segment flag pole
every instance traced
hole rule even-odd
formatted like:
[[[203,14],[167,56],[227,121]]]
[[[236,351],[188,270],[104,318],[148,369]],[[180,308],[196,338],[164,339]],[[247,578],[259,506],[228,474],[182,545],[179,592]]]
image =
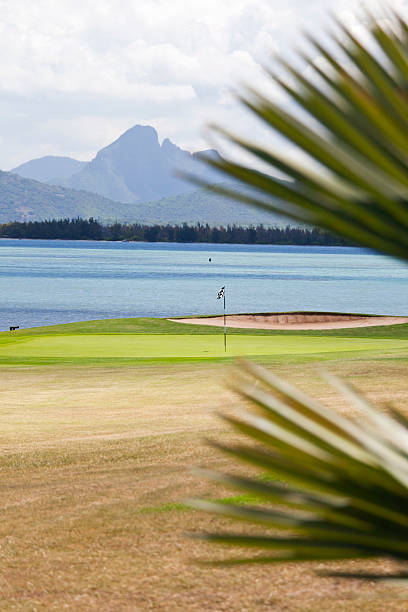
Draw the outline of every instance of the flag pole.
[[[223,297],[224,305],[224,349],[226,353],[227,347],[227,340],[226,321],[226,305],[225,288],[224,291]]]
[[[218,293],[217,298],[218,299],[219,299],[223,298],[224,312],[224,349],[226,353],[227,347],[227,340],[226,335],[227,331],[226,324],[226,300],[225,291],[225,287],[224,285]]]

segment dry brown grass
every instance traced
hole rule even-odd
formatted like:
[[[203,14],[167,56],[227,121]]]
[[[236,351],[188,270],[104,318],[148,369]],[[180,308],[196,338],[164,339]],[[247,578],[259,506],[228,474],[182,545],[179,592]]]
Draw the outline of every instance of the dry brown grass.
[[[194,560],[225,556],[228,551],[213,549],[198,541],[185,539],[184,532],[221,527],[221,520],[188,510],[173,509],[165,505],[193,496],[222,497],[226,492],[193,477],[189,469],[191,465],[226,467],[227,460],[202,443],[203,435],[228,439],[231,435],[214,415],[214,410],[232,409],[237,400],[224,386],[225,367],[199,364],[115,368],[4,368],[0,370],[1,493],[0,498],[0,610],[174,610],[375,611],[408,609],[408,590],[375,584],[361,584],[356,581],[317,577],[311,564],[225,569],[200,567]],[[393,399],[401,406],[408,396],[406,365],[396,360],[372,361],[359,359],[330,363],[330,369],[345,375],[380,403]],[[352,411],[318,378],[316,364],[279,365],[273,369],[348,414]],[[392,563],[330,564],[330,568],[360,568],[387,571]]]

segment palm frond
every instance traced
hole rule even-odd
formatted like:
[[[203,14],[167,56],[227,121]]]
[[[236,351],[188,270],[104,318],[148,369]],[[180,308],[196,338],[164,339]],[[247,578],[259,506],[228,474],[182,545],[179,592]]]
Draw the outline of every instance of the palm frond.
[[[365,246],[408,261],[408,23],[394,11],[392,15],[393,27],[387,29],[372,20],[368,30],[372,43],[366,46],[343,24],[337,23],[338,34],[332,38],[338,51],[332,52],[313,35],[305,36],[314,53],[325,60],[325,68],[310,59],[312,53],[300,52],[300,57],[314,72],[313,81],[305,77],[294,65],[278,60],[287,77],[277,76],[270,68],[269,75],[302,112],[290,112],[258,91],[249,88],[240,96],[241,102],[263,122],[309,158],[310,164],[302,164],[275,149],[261,146],[218,127],[213,127],[220,135],[266,166],[262,172],[226,158],[204,160],[235,181],[228,186],[212,187],[224,195],[262,209],[283,214],[293,220],[318,226]],[[247,381],[238,383],[238,391],[253,407],[248,412],[223,418],[248,441],[234,446],[213,445],[236,460],[248,463],[259,470],[263,479],[205,471],[200,474],[227,486],[240,489],[259,501],[255,506],[195,500],[194,507],[228,518],[260,526],[263,534],[222,533],[201,535],[207,540],[243,551],[242,555],[226,561],[233,564],[312,560],[326,561],[354,558],[385,557],[408,562],[408,419],[391,407],[388,413],[379,410],[350,385],[330,375],[328,380],[362,413],[359,422],[349,420],[302,393],[258,366],[246,364]],[[289,180],[283,181],[275,176],[278,170]],[[400,572],[393,577],[406,578],[406,572]],[[251,189],[239,190],[237,182]]]
[[[316,78],[307,78],[291,64],[283,60],[277,60],[287,76],[278,76],[269,68],[269,75],[283,90],[293,103],[309,116],[311,121],[299,119],[299,112],[290,112],[258,91],[248,88],[240,97],[241,102],[273,131],[306,154],[321,171],[312,171],[310,165],[302,165],[275,149],[260,146],[218,127],[212,126],[221,136],[261,162],[268,169],[261,172],[226,158],[205,160],[229,177],[252,189],[252,193],[242,195],[237,187],[221,188],[222,193],[257,207],[283,214],[294,220],[318,226],[365,246],[408,261],[408,23],[394,11],[392,15],[394,27],[387,29],[373,20],[367,28],[373,44],[364,46],[343,23],[337,22],[338,35],[333,38],[338,53],[330,51],[313,35],[306,36],[313,53],[299,52],[300,58],[308,63]],[[326,62],[326,68],[309,58],[316,54]],[[284,182],[276,177],[276,171],[285,173],[288,181]]]
[[[250,443],[233,446],[215,445],[222,451],[261,470],[262,479],[200,470],[199,474],[227,486],[243,491],[260,502],[255,505],[244,505],[221,502],[192,501],[193,507],[228,518],[261,526],[264,534],[221,533],[199,535],[212,543],[228,545],[244,552],[241,556],[230,559],[223,563],[265,562],[384,557],[406,562],[408,558],[408,431],[406,421],[380,411],[348,384],[330,375],[330,381],[360,410],[362,418],[357,422],[349,420],[302,393],[266,370],[254,364],[245,363],[246,383],[239,382],[237,388],[242,397],[250,401],[251,408],[241,415],[224,417]]]

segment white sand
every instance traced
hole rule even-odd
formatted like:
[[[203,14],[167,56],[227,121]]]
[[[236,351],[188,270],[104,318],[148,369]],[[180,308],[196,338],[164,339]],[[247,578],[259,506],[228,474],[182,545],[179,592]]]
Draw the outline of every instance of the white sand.
[[[271,313],[269,314],[255,314],[227,315],[227,326],[236,328],[290,330],[336,329],[391,325],[408,323],[408,317],[396,316],[365,316],[342,314],[343,315],[319,313]],[[199,325],[223,326],[224,322],[223,316],[216,317],[172,319],[168,319],[174,322]]]

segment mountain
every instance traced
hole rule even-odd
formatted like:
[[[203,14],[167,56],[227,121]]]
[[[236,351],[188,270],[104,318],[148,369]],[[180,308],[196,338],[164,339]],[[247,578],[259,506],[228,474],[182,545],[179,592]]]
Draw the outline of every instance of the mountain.
[[[39,220],[68,217],[73,218],[78,216],[87,218],[92,216],[102,221],[113,221],[118,218],[129,221],[136,221],[137,217],[133,206],[114,202],[97,194],[54,186],[21,177],[14,173],[0,171],[0,222]]]
[[[266,226],[285,226],[289,224],[298,225],[275,213],[267,213],[226,197],[215,192],[204,189],[198,189],[191,192],[163,198],[157,201],[139,204],[135,207],[139,223],[175,224],[192,223],[208,224],[213,226],[240,225],[246,226],[262,224]],[[243,193],[250,193],[250,189],[231,183],[218,183],[219,186],[233,187]]]
[[[105,197],[121,202],[140,202],[153,200],[182,193],[191,190],[191,184],[175,175],[177,171],[195,174],[209,182],[215,182],[220,180],[217,172],[201,163],[197,159],[199,154],[217,157],[218,153],[213,150],[204,151],[198,154],[183,150],[166,138],[160,146],[157,132],[153,127],[137,125],[128,130],[115,141],[98,152],[95,158],[84,166],[80,171],[58,183],[67,187],[95,192]]]
[[[192,190],[192,184],[176,175],[176,171],[197,176],[211,184],[221,182],[221,174],[198,160],[199,155],[217,159],[218,154],[214,149],[198,153],[189,153],[167,139],[160,144],[156,130],[152,127],[136,125],[124,133],[115,141],[98,152],[92,162],[79,162],[71,158],[50,156],[33,160],[15,168],[13,172],[0,172],[0,222],[19,220],[39,220],[55,218],[93,217],[103,222],[112,221],[170,224],[197,223],[216,225],[238,224],[242,225],[263,224],[268,225],[288,223],[280,217],[259,211],[210,191],[200,189]],[[21,174],[39,177],[45,182],[22,177]],[[62,178],[49,178],[58,175]]]
[[[213,192],[202,189],[146,203],[134,204],[126,204],[113,201],[93,193],[50,185],[21,177],[13,173],[0,171],[0,223],[35,220],[70,218],[80,217],[85,218],[93,217],[101,222],[111,222],[116,220],[122,222],[136,222],[150,224],[156,223],[165,224],[199,223],[213,225],[226,225],[231,224],[250,225],[263,223],[265,225],[286,225],[287,221],[278,216],[258,211]]]
[[[79,161],[68,157],[56,156],[46,156],[23,163],[10,171],[22,177],[43,182],[52,182],[57,177],[64,179],[68,178],[75,173],[79,172],[83,167],[87,165],[87,162]]]

